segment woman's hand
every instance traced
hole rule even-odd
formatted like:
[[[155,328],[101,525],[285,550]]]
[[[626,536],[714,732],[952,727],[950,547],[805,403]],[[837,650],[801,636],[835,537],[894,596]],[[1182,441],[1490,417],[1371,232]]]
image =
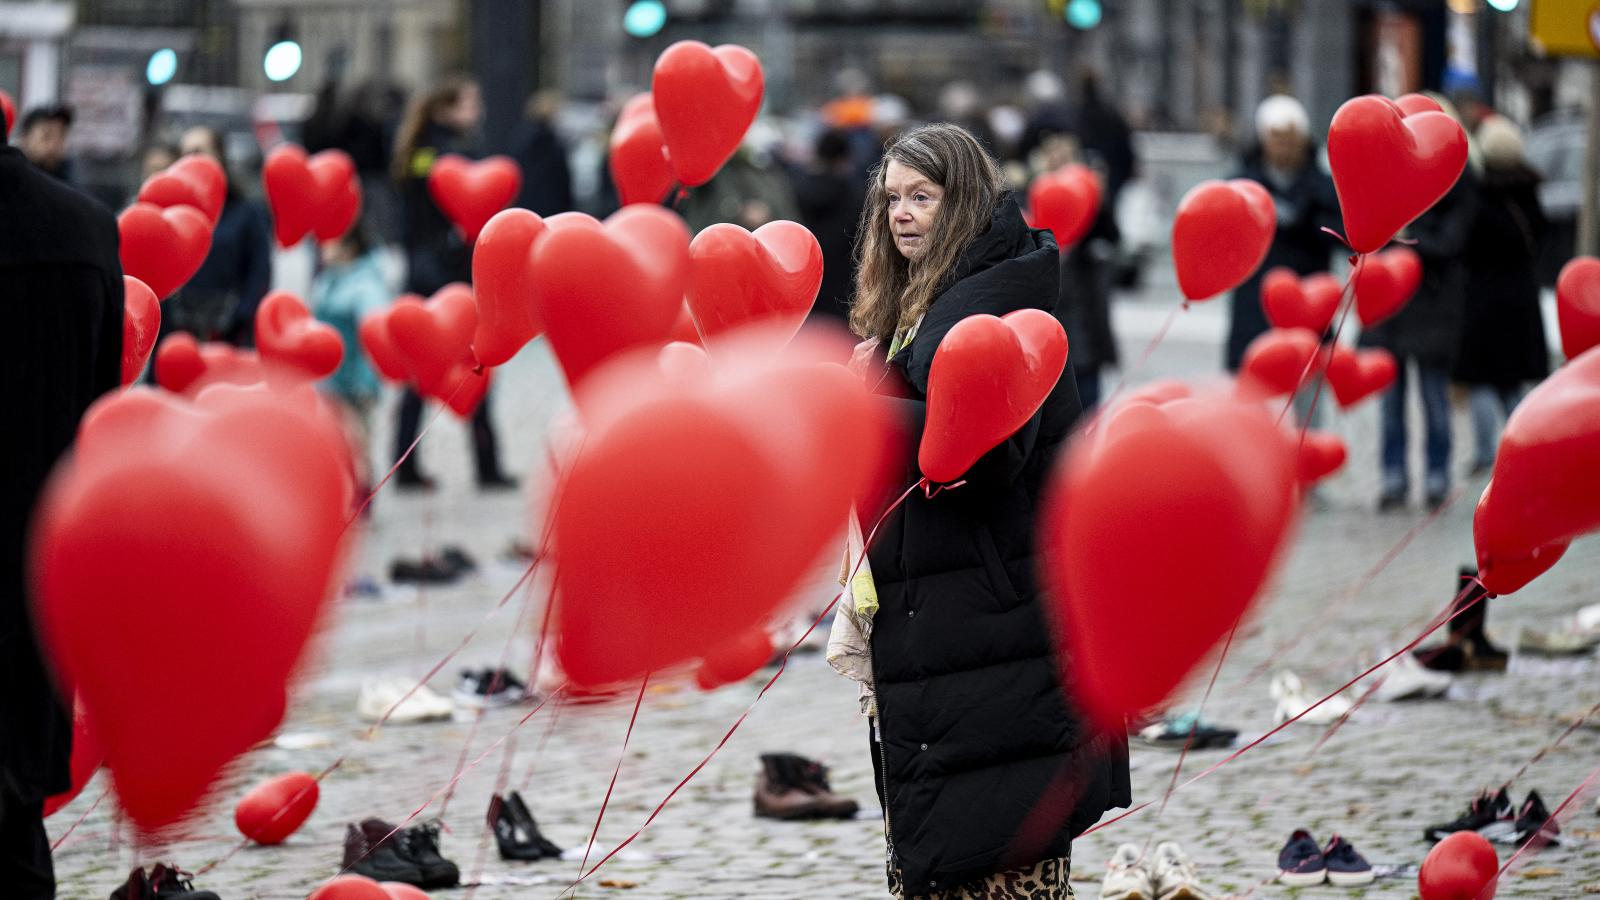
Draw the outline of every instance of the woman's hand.
[[[876,360],[877,350],[881,342],[879,338],[868,338],[855,346],[850,360],[847,367],[853,374],[865,381],[870,374]]]

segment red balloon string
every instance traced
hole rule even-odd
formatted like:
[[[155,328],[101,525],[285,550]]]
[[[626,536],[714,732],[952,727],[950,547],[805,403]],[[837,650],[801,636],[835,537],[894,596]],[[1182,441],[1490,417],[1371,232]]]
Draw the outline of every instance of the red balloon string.
[[[95,811],[110,792],[110,788],[106,787],[95,800],[92,805],[79,816],[66,831],[61,834],[52,844],[50,849],[52,853],[61,847],[70,835]]]
[[[1280,422],[1293,406],[1294,399],[1309,378],[1316,372],[1318,381],[1303,423],[1299,440],[1301,450],[1315,412],[1316,406],[1326,381],[1326,371],[1350,313],[1355,305],[1354,283],[1365,262],[1365,255],[1352,256],[1352,269],[1343,287],[1339,308],[1338,319],[1330,342],[1325,348],[1319,345],[1318,351],[1309,359],[1278,417]]]
[[[1325,226],[1319,230],[1333,237],[1353,253],[1352,262],[1355,254],[1354,249],[1344,235],[1333,229]]]
[[[965,479],[957,481],[952,483],[936,485],[931,483],[925,476],[918,484],[923,490],[926,499],[932,499],[942,492],[948,490],[952,490],[963,486],[967,483]]]
[[[1551,742],[1543,747],[1513,775],[1500,786],[1501,790],[1507,789],[1515,782],[1526,774],[1528,770],[1541,761],[1552,751],[1561,745],[1563,741],[1598,713],[1600,713],[1600,703],[1596,703],[1587,711],[1577,718]]]
[[[358,520],[375,498],[378,493],[413,453],[424,437],[428,434],[466,382],[463,378],[445,401],[441,403],[412,442],[371,490],[345,523],[344,530],[348,530],[351,525]]]
[[[1220,652],[1205,691],[1196,710],[1188,737],[1181,751],[1158,810],[1155,824],[1158,824],[1176,787],[1187,754],[1191,748],[1200,723],[1203,712],[1216,684],[1217,678],[1233,644],[1239,626],[1243,619],[1242,615],[1234,623]],[[1150,844],[1147,840],[1146,851]]]
[[[546,746],[556,729],[565,704],[563,698],[554,707],[545,731],[540,740],[531,759],[521,782],[521,790],[526,791],[531,783]]]
[[[1144,349],[1133,366],[1122,373],[1116,385],[1101,404],[1102,407],[1108,408],[1132,378],[1136,377],[1144,368],[1156,349],[1165,339],[1180,313],[1187,310],[1190,304],[1188,300],[1183,300],[1173,308],[1166,319]]]
[[[1515,861],[1531,848],[1536,850],[1542,847],[1550,841],[1542,830],[1526,842],[1513,853],[1500,868],[1493,879],[1477,894],[1478,898],[1483,898],[1487,891],[1489,896],[1493,896],[1493,888],[1506,873]],[[1556,820],[1600,775],[1600,767],[1596,767],[1551,813],[1550,820]]]
[[[581,876],[586,866],[611,798],[623,764],[651,675],[647,671],[641,681],[639,690],[615,768],[601,805],[578,871]]]

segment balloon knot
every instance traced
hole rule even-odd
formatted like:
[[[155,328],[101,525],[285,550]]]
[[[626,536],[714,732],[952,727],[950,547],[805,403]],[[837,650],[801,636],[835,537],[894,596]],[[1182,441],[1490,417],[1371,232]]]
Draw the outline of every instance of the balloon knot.
[[[953,483],[942,485],[934,485],[928,479],[924,478],[920,483],[926,498],[931,499],[946,490],[952,490],[960,487],[968,483],[964,479]]]
[[[1343,234],[1331,228],[1325,226],[1320,228],[1321,231],[1333,237],[1350,249],[1354,252],[1354,248]]]
[[[485,370],[485,366],[480,362],[478,362],[472,371],[475,376],[480,376],[484,374]]]

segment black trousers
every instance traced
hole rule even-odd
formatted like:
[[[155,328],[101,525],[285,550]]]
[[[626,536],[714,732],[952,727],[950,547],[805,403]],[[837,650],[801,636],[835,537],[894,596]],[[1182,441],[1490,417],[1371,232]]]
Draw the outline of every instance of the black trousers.
[[[42,818],[43,800],[25,801],[0,783],[0,891],[8,898],[19,900],[54,900],[56,894],[50,845]]]
[[[486,392],[482,401],[474,412],[471,425],[477,479],[481,482],[503,478],[498,458],[498,441],[489,415],[490,395]],[[416,439],[420,430],[424,401],[414,389],[407,387],[398,406],[394,459],[399,460]],[[399,469],[398,474],[403,478],[420,477],[418,453],[414,450]]]

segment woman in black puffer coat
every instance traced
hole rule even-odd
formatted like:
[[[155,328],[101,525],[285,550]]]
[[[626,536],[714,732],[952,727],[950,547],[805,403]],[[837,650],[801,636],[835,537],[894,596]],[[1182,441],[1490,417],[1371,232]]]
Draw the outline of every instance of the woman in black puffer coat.
[[[1064,377],[1032,420],[966,472],[964,485],[928,497],[917,491],[886,520],[868,554],[879,603],[871,629],[871,660],[876,703],[872,752],[885,812],[890,890],[896,897],[1067,897],[1071,842],[1110,808],[1131,803],[1125,735],[1097,733],[1074,708],[1062,688],[1034,558],[1035,513],[1050,464],[1081,410],[1073,378]],[[888,147],[870,185],[858,237],[861,262],[851,324],[866,340],[855,362],[911,427],[906,483],[920,476],[914,469],[932,359],[945,333],[967,316],[1055,306],[1059,284],[1058,250],[1048,231],[1027,228],[993,161],[967,132],[953,125],[931,125],[905,134]]]

